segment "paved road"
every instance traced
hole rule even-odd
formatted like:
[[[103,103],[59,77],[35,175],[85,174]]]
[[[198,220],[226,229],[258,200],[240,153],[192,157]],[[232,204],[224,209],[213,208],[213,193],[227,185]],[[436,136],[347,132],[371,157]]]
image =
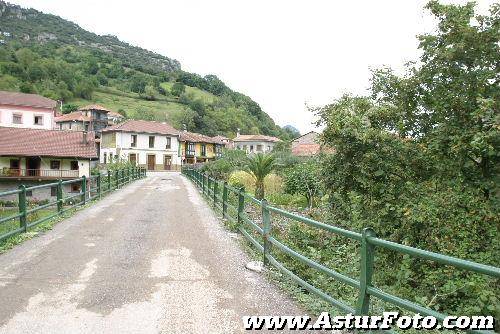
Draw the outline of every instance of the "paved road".
[[[133,183],[59,224],[51,231],[27,242],[0,256],[0,333],[227,333],[243,331],[241,319],[243,315],[300,315],[304,313],[260,274],[246,270],[244,266],[249,259],[241,250],[237,242],[226,232],[190,182],[178,174],[164,172]]]

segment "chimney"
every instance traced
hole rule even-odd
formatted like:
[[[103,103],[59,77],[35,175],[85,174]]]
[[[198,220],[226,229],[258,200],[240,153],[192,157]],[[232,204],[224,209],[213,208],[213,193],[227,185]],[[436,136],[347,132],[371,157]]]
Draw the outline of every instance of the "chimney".
[[[83,143],[86,144],[87,144],[87,133],[86,131],[82,131],[83,139]]]
[[[186,132],[187,132],[187,125],[183,123],[182,125],[183,127],[183,131]]]
[[[237,137],[241,136],[240,135],[240,128],[237,128],[236,138]]]

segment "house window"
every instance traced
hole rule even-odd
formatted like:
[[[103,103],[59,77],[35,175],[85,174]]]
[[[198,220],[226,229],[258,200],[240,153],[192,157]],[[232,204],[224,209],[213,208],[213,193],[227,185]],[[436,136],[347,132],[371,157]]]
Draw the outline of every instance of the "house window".
[[[262,152],[263,148],[263,145],[257,145],[257,150],[258,152]]]
[[[250,152],[253,152],[254,148],[254,146],[252,145],[250,145]]]
[[[34,118],[34,125],[43,125],[43,116],[41,115],[35,115]]]
[[[72,128],[72,123],[70,121],[69,126],[70,131]]]
[[[57,187],[55,186],[53,187],[51,187],[51,196],[53,197],[57,196]]]
[[[186,155],[194,156],[195,154],[195,144],[191,142],[188,142],[186,148]]]
[[[155,136],[149,136],[149,148],[154,148],[155,140]]]
[[[267,151],[271,151],[271,146],[267,146]]]
[[[26,197],[32,197],[33,195],[32,190],[26,190]]]
[[[137,135],[131,135],[131,147],[136,147],[137,145]]]
[[[201,156],[206,156],[206,146],[205,144],[201,144]]]
[[[171,139],[170,137],[166,137],[166,149],[171,149]]]
[[[71,161],[70,165],[70,169],[73,170],[79,170],[79,166],[78,161]]]
[[[15,124],[22,124],[22,114],[13,114],[12,117],[12,123]]]
[[[60,168],[60,164],[62,163],[58,160],[51,160],[50,163],[50,169],[55,170],[59,170]]]
[[[72,183],[71,186],[71,192],[76,193],[80,192],[80,187],[81,187],[80,183]]]

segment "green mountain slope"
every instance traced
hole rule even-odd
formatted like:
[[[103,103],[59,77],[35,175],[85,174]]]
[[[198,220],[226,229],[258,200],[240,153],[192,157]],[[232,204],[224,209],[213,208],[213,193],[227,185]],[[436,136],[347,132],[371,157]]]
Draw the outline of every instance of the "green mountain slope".
[[[100,36],[84,30],[75,24],[56,16],[6,3],[0,0],[0,89],[36,93],[64,102],[66,112],[86,103],[99,103],[125,114],[131,118],[167,121],[180,128],[185,123],[189,130],[202,132],[209,135],[222,134],[232,136],[239,127],[243,133],[260,133],[288,138],[289,134],[278,127],[270,117],[251,98],[232,90],[214,75],[202,76],[182,71],[178,61],[120,41],[114,36]]]

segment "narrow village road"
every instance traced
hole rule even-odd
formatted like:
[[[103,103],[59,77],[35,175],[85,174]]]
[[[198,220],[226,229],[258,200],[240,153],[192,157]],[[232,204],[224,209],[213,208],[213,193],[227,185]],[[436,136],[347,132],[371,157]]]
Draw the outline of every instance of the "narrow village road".
[[[224,333],[243,332],[241,317],[245,315],[302,315],[303,312],[260,274],[246,270],[244,266],[249,259],[243,252],[238,244],[221,225],[193,185],[178,173],[158,173],[129,185],[55,226],[54,230],[27,242],[0,256],[0,333]]]

